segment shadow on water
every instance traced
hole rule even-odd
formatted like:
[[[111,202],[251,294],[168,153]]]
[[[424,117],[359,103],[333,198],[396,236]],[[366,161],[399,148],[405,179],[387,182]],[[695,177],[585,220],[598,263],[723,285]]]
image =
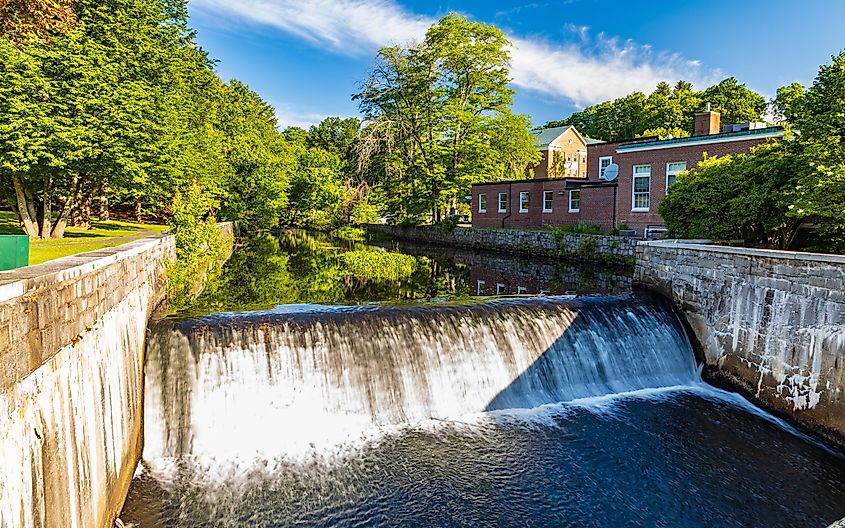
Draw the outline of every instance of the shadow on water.
[[[192,312],[160,322],[150,329],[145,370],[144,468],[133,481],[122,518],[140,527],[268,526],[599,527],[763,527],[824,526],[845,514],[845,458],[781,427],[772,418],[733,397],[699,383],[692,351],[673,307],[664,298],[628,293],[630,278],[612,271],[403,244],[381,247],[299,233],[251,238],[231,258],[222,281],[209,287]],[[613,296],[532,297],[518,293],[617,293]],[[515,297],[494,299],[495,291]]]
[[[586,298],[571,303],[575,316],[557,339],[490,401],[484,411],[490,411],[522,407],[538,405],[647,389],[696,383],[697,373],[692,350],[673,306],[661,296],[641,294],[635,296],[625,296],[616,301],[606,297]],[[545,401],[531,401],[527,395],[545,395]]]

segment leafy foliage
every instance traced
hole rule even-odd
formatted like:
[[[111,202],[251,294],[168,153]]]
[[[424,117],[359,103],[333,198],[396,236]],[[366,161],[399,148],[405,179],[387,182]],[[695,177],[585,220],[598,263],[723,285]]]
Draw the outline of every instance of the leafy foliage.
[[[749,154],[740,154],[704,159],[695,170],[680,175],[659,207],[659,212],[666,222],[670,236],[685,238],[702,238],[722,240],[740,239],[757,244],[767,244],[782,248],[790,247],[801,221],[789,215],[796,163],[782,143],[770,143],[756,148]]]
[[[693,91],[691,83],[680,81],[673,87],[664,82],[659,83],[653,92],[647,96],[640,92],[635,92],[624,97],[594,105],[574,113],[565,120],[547,122],[546,127],[573,125],[588,137],[605,140],[619,140],[652,135],[682,137],[690,135],[694,132],[694,113],[703,110],[706,103],[710,103],[713,110],[721,111],[722,123],[738,123],[760,120],[768,105],[764,97],[741,84],[734,78],[730,77],[700,92]]]
[[[360,169],[382,208],[399,222],[417,223],[430,219],[437,222],[448,208],[455,210],[472,183],[525,176],[526,167],[539,160],[527,117],[511,114],[513,92],[509,87],[507,40],[497,28],[450,13],[429,29],[422,43],[409,47],[387,47],[379,51],[373,72],[355,98],[368,121],[357,148]]]

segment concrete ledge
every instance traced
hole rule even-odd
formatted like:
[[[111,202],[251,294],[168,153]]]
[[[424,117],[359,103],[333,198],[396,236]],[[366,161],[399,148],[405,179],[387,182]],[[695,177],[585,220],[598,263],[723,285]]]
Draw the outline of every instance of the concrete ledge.
[[[724,254],[782,259],[798,261],[806,261],[841,264],[845,264],[845,255],[841,255],[817,253],[737,247],[713,245],[706,241],[668,239],[670,240],[641,241],[637,244],[644,247],[658,247]]]
[[[75,255],[17,270],[0,272],[0,526],[111,528],[122,505],[141,452],[144,349],[147,323],[152,311],[166,296],[166,261],[176,259],[174,236],[156,235],[119,246]],[[234,227],[230,222],[217,225],[227,239],[233,237]]]
[[[845,448],[845,256],[707,245],[678,241],[653,241],[638,244],[635,281],[643,286],[658,290],[671,298],[683,313],[699,349],[698,355],[715,377],[748,395],[760,405]]]
[[[367,231],[381,233],[395,238],[453,247],[487,250],[527,255],[539,255],[579,262],[589,262],[630,266],[635,255],[636,240],[625,237],[568,233],[556,237],[553,232],[546,230],[532,230],[458,227],[452,230],[447,230],[434,226],[400,226],[375,224],[366,226]]]

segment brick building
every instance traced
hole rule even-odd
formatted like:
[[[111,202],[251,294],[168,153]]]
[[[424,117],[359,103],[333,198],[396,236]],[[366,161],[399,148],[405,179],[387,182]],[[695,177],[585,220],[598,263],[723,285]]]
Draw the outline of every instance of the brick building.
[[[535,134],[537,146],[542,155],[542,160],[533,170],[533,178],[565,177],[586,178],[587,168],[587,141],[574,126],[565,126],[538,130]]]
[[[587,146],[587,165],[586,178],[540,178],[473,185],[472,191],[473,227],[516,227],[531,228],[583,222],[598,225],[606,229],[625,225],[639,236],[649,236],[662,231],[664,222],[656,210],[676,174],[697,165],[705,156],[716,156],[744,152],[766,141],[782,137],[783,129],[756,123],[728,125],[721,131],[719,112],[708,111],[696,114],[695,135],[685,138],[661,139],[654,137],[612,142],[590,142]],[[606,168],[618,168],[618,176],[610,182],[605,176]]]

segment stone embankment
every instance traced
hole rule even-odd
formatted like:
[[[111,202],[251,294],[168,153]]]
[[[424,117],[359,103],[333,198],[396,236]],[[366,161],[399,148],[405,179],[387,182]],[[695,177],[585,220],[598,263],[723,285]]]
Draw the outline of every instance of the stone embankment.
[[[0,527],[38,528],[43,527],[111,527],[121,508],[141,452],[141,441],[144,343],[148,318],[155,307],[164,300],[166,289],[166,261],[175,257],[174,237],[159,234],[116,247],[72,256],[34,266],[0,273]],[[220,224],[225,236],[231,236],[232,225]]]
[[[739,389],[767,408],[788,417],[840,445],[845,447],[845,256],[725,247],[659,241],[640,243],[637,250],[635,282],[665,293],[672,298],[685,316],[710,379]]]
[[[574,234],[565,234],[557,237],[551,231],[539,230],[456,228],[451,231],[431,226],[401,226],[374,224],[366,226],[368,231],[385,234],[400,240],[410,240],[446,246],[512,253],[558,257],[570,260],[632,266],[635,255],[636,239],[616,236]]]

